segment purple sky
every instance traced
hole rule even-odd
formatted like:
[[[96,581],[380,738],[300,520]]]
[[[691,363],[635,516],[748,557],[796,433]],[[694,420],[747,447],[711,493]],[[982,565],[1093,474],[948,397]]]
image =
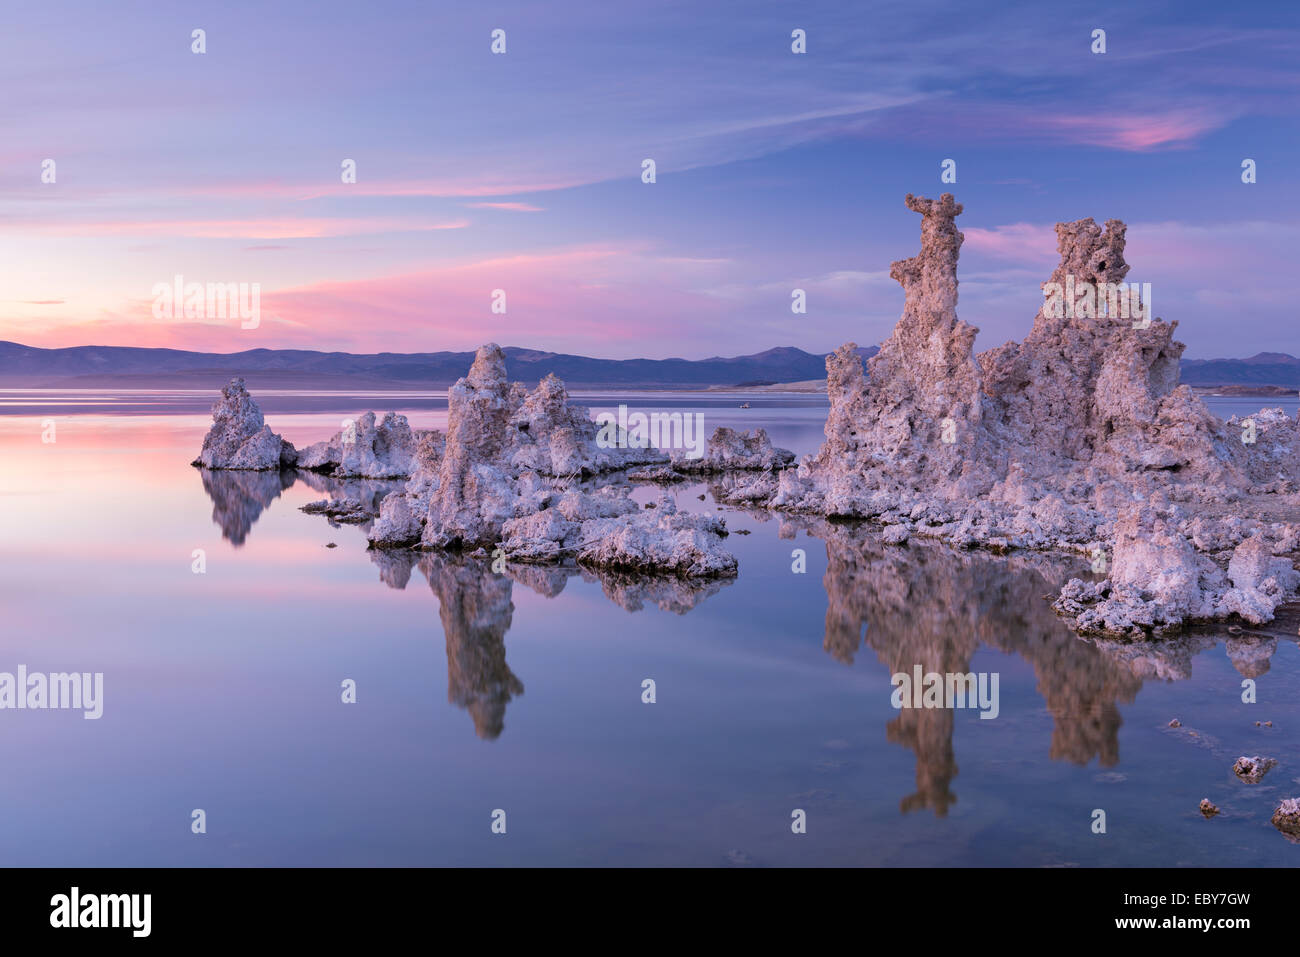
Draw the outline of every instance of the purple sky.
[[[224,351],[269,347],[409,352],[472,348],[485,340],[608,357],[737,355],[784,344],[824,352],[847,340],[873,344],[887,336],[903,305],[888,264],[918,251],[920,218],[903,208],[903,194],[953,192],[964,205],[960,315],[982,329],[977,349],[1024,337],[1055,259],[1055,221],[1117,218],[1128,222],[1130,280],[1151,282],[1156,315],[1176,321],[1190,357],[1300,351],[1291,262],[1300,243],[1294,161],[1300,142],[1300,4],[1089,4],[1067,14],[1053,4],[889,3],[337,3],[51,3],[10,8],[0,40],[0,337],[33,345],[119,344]],[[153,287],[180,274],[188,281],[259,283],[262,321],[154,319]],[[791,314],[791,289],[807,290],[808,314]],[[940,183],[941,162],[956,159],[957,183]],[[506,290],[506,315],[490,312],[493,289]],[[807,54],[791,52],[793,29],[807,31]],[[343,160],[357,161],[357,183],[340,182]],[[491,32],[506,30],[506,54],[491,53]],[[657,183],[640,181],[644,158],[656,160]],[[1257,183],[1240,181],[1245,158],[1257,161]],[[190,52],[195,28],[206,30],[206,54]],[[1105,54],[1090,52],[1096,28],[1107,31]],[[45,159],[56,161],[56,182],[40,181]]]

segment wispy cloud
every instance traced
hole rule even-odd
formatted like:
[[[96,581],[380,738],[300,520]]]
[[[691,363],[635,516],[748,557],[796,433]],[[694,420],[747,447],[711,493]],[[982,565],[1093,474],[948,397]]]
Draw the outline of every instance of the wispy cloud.
[[[543,212],[544,208],[527,203],[519,202],[478,202],[465,204],[468,208],[476,208],[520,212]]]
[[[0,227],[0,232],[19,230],[24,232],[61,236],[97,237],[172,237],[222,239],[311,239],[407,232],[417,232],[467,228],[471,224],[464,219],[436,223],[422,222],[403,217],[314,218],[288,217],[277,219],[215,220],[169,220],[137,221],[124,217],[82,221],[65,221],[54,219],[9,220]]]
[[[989,228],[967,227],[961,230],[964,237],[963,252],[967,254],[973,251],[993,258],[1023,263],[1052,264],[1060,259],[1056,254],[1057,240],[1054,225],[1022,223],[1022,222]]]

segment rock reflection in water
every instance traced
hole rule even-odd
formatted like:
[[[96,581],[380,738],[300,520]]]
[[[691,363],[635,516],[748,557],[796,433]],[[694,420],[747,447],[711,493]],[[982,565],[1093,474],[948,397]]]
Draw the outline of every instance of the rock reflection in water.
[[[827,569],[824,580],[828,601],[824,648],[834,659],[851,665],[865,644],[892,673],[911,673],[915,666],[941,674],[969,674],[974,653],[982,645],[1022,657],[1034,670],[1039,691],[1054,721],[1049,758],[1086,766],[1095,756],[1103,768],[1119,762],[1120,704],[1131,704],[1146,680],[1176,681],[1191,678],[1193,657],[1220,644],[1241,676],[1255,678],[1267,672],[1279,639],[1276,634],[1229,636],[1218,630],[1142,642],[1080,639],[1056,617],[1047,598],[1078,567],[1078,559],[1037,553],[1020,553],[1000,558],[913,539],[905,548],[882,543],[878,529],[811,519],[782,519],[781,538],[793,538],[799,529],[826,541]],[[903,708],[886,727],[886,738],[915,752],[917,792],[900,800],[903,813],[926,807],[942,817],[956,800],[951,784],[958,771],[953,745],[954,711],[949,708]],[[1296,631],[1293,619],[1286,617],[1287,638]]]
[[[1202,652],[1216,647],[1222,642],[1227,656],[1235,669],[1245,678],[1258,678],[1270,670],[1272,657],[1277,651],[1279,636],[1265,633],[1252,635],[1226,636],[1215,627],[1207,630],[1173,636],[1155,641],[1128,641],[1097,638],[1090,641],[1103,653],[1117,662],[1122,662],[1134,675],[1147,680],[1179,681],[1191,678],[1194,658]],[[1294,641],[1294,637],[1287,635],[1286,639]]]
[[[857,526],[799,520],[799,525],[826,542],[828,564],[824,580],[828,601],[824,646],[829,655],[850,665],[865,644],[892,673],[912,673],[914,666],[941,674],[969,674],[974,653],[982,645],[1019,655],[1034,668],[1040,692],[1054,721],[1049,757],[1082,765],[1097,757],[1104,767],[1118,763],[1119,702],[1132,702],[1141,686],[1141,677],[1065,628],[1043,597],[1066,571],[1059,560],[1035,554],[1001,559],[955,550],[937,543],[914,542],[905,547],[883,544],[877,534]],[[887,739],[916,752],[916,792],[900,801],[903,813],[927,807],[941,817],[956,800],[950,784],[958,772],[953,745],[954,711],[949,708],[903,708],[886,727]]]
[[[392,493],[402,491],[406,484],[405,480],[371,479],[353,477],[335,478],[326,474],[304,470],[299,470],[294,473],[299,481],[315,491],[325,495],[332,501],[356,500],[372,515],[378,515],[383,498]]]
[[[404,590],[414,569],[422,574],[437,597],[448,659],[448,701],[469,712],[478,737],[492,740],[504,731],[507,703],[525,691],[522,681],[512,672],[506,660],[505,634],[511,626],[514,609],[512,594],[516,582],[549,599],[560,594],[572,576],[599,583],[607,598],[632,613],[651,603],[666,611],[684,614],[734,580],[686,580],[673,577],[635,576],[563,566],[508,564],[506,574],[493,573],[490,559],[444,552],[371,549],[367,554],[378,568],[381,580],[390,587]]]
[[[277,471],[213,470],[198,468],[204,489],[213,503],[212,521],[220,527],[223,537],[236,547],[243,545],[253,525],[268,506],[295,482],[294,472]]]
[[[419,567],[439,601],[439,612],[444,632],[448,666],[448,701],[469,712],[479,738],[495,739],[504,731],[506,707],[511,699],[523,693],[524,686],[507,665],[504,637],[511,624],[514,607],[512,600],[513,582],[508,577],[492,573],[488,564],[476,561],[457,561],[429,551],[420,557]]]
[[[914,539],[905,546],[887,545],[874,527],[757,512],[759,522],[776,521],[781,539],[792,539],[801,531],[823,540],[828,562],[823,580],[827,601],[823,647],[834,660],[850,665],[868,648],[891,674],[914,671],[967,674],[981,646],[1020,656],[1033,670],[1053,726],[1048,756],[1054,760],[1111,767],[1119,762],[1120,705],[1132,703],[1146,680],[1187,680],[1195,656],[1222,643],[1237,672],[1253,679],[1267,673],[1280,634],[1190,633],[1149,642],[1080,639],[1058,619],[1046,597],[1077,570],[1081,559],[1025,552],[999,557]],[[631,613],[651,605],[682,616],[737,579],[696,580],[588,570],[576,567],[509,563],[504,574],[493,573],[490,558],[432,552],[371,550],[367,553],[387,586],[404,590],[417,569],[437,597],[448,662],[448,700],[469,713],[478,737],[491,741],[504,733],[507,706],[525,687],[508,665],[505,638],[514,614],[513,591],[516,583],[548,599],[560,595],[574,576],[600,586],[606,598]],[[205,490],[213,502],[213,518],[228,541],[241,546],[261,512],[298,479],[333,499],[355,499],[377,512],[380,501],[402,483],[354,479],[342,480],[306,472],[200,472]],[[915,791],[899,801],[903,813],[926,808],[942,818],[957,798],[952,785],[959,771],[953,741],[955,714],[948,708],[904,708],[885,725],[886,739],[915,753]],[[1293,641],[1298,621],[1282,616],[1286,639]]]
[[[323,474],[289,469],[256,471],[246,470],[214,470],[198,468],[204,489],[213,504],[212,520],[221,528],[222,537],[236,547],[243,546],[256,520],[283,492],[299,482],[335,501],[357,500],[372,514],[377,515],[382,498],[394,491],[403,488],[403,481],[355,479],[337,479]]]

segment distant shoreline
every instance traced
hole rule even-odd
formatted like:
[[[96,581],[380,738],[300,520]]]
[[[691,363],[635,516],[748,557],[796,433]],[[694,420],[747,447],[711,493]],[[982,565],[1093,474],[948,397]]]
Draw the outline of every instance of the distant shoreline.
[[[1211,386],[1193,385],[1192,389],[1199,396],[1209,395],[1227,397],[1259,397],[1288,398],[1295,399],[1300,397],[1300,392],[1295,387],[1273,386],[1260,386],[1237,384],[1230,384],[1218,386]]]
[[[773,392],[814,394],[827,392],[827,379],[821,379],[781,383],[769,383],[749,385],[715,385],[709,386],[703,391],[714,392]]]
[[[0,340],[0,389],[218,390],[238,376],[253,390],[400,391],[446,390],[465,374],[474,356],[468,352],[394,353],[359,354],[280,349],[255,349],[234,353],[207,353],[161,348],[88,346],[45,349]],[[504,348],[510,379],[532,385],[550,373],[561,379],[572,390],[743,393],[826,394],[826,355],[783,345],[745,356],[692,359],[605,359],[516,347]],[[1281,398],[1295,396],[1300,382],[1300,359],[1285,353],[1266,352],[1242,359],[1182,359],[1179,380],[1205,395]],[[875,345],[855,349],[865,362],[879,351]]]
[[[1218,386],[1191,385],[1196,395],[1231,397],[1300,398],[1300,391],[1293,387],[1262,385],[1227,384]],[[789,393],[826,393],[827,383],[825,379],[794,382],[728,386],[724,385],[709,386],[705,391],[714,392],[766,392]]]
[[[260,372],[215,371],[188,373],[83,375],[56,377],[45,375],[0,375],[0,389],[103,390],[145,391],[153,390],[218,391],[236,376],[244,378],[250,391],[303,390],[346,393],[361,391],[384,392],[444,392],[456,381],[423,381],[388,379],[377,376],[291,372]],[[790,382],[752,382],[736,384],[593,382],[577,381],[565,384],[574,392],[683,392],[753,394],[768,393],[814,395],[827,393],[827,379],[810,379]],[[1287,399],[1300,399],[1300,392],[1294,387],[1229,383],[1211,386],[1197,384],[1190,386],[1198,396],[1244,397]]]

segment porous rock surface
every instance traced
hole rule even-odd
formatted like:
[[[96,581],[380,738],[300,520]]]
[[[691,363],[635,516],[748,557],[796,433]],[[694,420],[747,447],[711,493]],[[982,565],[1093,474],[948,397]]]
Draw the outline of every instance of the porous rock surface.
[[[213,425],[205,437],[199,457],[193,464],[211,469],[246,470],[269,470],[292,466],[297,458],[294,447],[277,435],[266,425],[260,408],[248,392],[243,378],[234,378],[222,390],[220,399],[212,406]]]
[[[738,470],[753,470],[772,471],[787,466],[795,460],[794,452],[774,447],[765,429],[760,428],[747,432],[719,426],[708,440],[704,455],[698,458],[690,458],[690,450],[673,450],[670,454],[673,469],[682,472],[726,472]]]
[[[519,562],[572,562],[589,567],[634,572],[665,572],[690,578],[734,577],[737,561],[722,545],[726,524],[714,515],[678,512],[670,496],[663,496],[651,514],[644,514],[631,499],[628,485],[598,487],[583,480],[641,465],[664,470],[670,457],[656,448],[639,446],[615,427],[598,428],[585,407],[570,405],[563,382],[550,374],[532,391],[507,379],[504,353],[493,343],[480,348],[468,374],[449,389],[448,432],[412,430],[405,416],[390,412],[380,420],[369,411],[331,437],[297,452],[270,431],[241,379],[232,380],[214,409],[214,424],[197,463],[211,468],[271,470],[296,466],[302,476],[326,472],[330,497],[302,508],[341,523],[370,524],[369,541],[377,548],[473,549],[490,547]],[[715,442],[721,460],[751,463],[738,467],[759,468],[784,460],[761,430],[753,436],[739,434]],[[347,482],[381,482],[406,478],[402,491],[356,494]]]
[[[375,413],[367,412],[345,426],[330,439],[310,445],[298,452],[297,467],[316,471],[326,471],[338,477],[354,477],[376,479],[405,478],[411,475],[415,466],[417,441],[421,438],[436,445],[441,434],[435,432],[419,433],[412,430],[405,416],[390,411],[377,423]]]
[[[1221,421],[1178,378],[1182,344],[1172,339],[1176,324],[1142,316],[1121,318],[1097,308],[1053,309],[1047,298],[1025,339],[975,353],[975,328],[957,318],[957,260],[964,237],[954,224],[963,207],[946,193],[938,201],[907,195],[906,206],[922,216],[921,254],[892,264],[890,273],[904,288],[907,304],[891,336],[865,366],[850,342],[827,358],[829,413],[821,451],[776,474],[771,495],[749,486],[747,500],[781,510],[874,519],[897,529],[890,537],[935,537],[966,548],[1063,548],[1083,552],[1106,578],[1070,580],[1055,606],[1080,632],[1132,636],[1163,632],[1189,621],[1238,615],[1253,623],[1270,620],[1278,604],[1294,596],[1298,581],[1290,557],[1300,545],[1300,429],[1282,410],[1264,410],[1246,420]],[[1084,291],[1126,281],[1125,224],[1087,219],[1056,225],[1060,262],[1047,282]]]
[[[1287,798],[1282,800],[1273,813],[1271,823],[1289,840],[1295,843],[1300,843],[1300,798]]]
[[[666,454],[653,447],[642,448],[626,441],[603,449],[597,440],[599,429],[586,407],[570,404],[564,382],[550,373],[512,411],[506,436],[508,444],[507,455],[511,467],[519,471],[534,471],[541,475],[560,477],[583,477],[640,465],[660,465],[669,461]],[[504,354],[494,344],[479,350],[479,358],[488,350],[493,350],[491,373],[505,379]],[[521,390],[521,384],[512,388]]]
[[[531,393],[507,380],[504,353],[493,343],[480,348],[468,374],[450,388],[448,426],[444,445],[417,455],[418,462],[404,494],[387,497],[369,536],[375,547],[499,548],[507,558],[525,563],[570,560],[594,567],[670,572],[690,577],[730,576],[736,574],[736,559],[721,546],[726,524],[714,516],[678,513],[668,496],[652,514],[642,514],[625,486],[582,489],[581,477],[642,464],[663,464],[668,457],[655,449],[600,447],[596,426],[582,407],[568,405],[564,383],[550,375]]]
[[[727,533],[724,521],[714,516],[678,511],[671,496],[661,493],[654,510],[642,511],[624,494],[610,494],[613,490],[603,489],[595,495],[571,491],[548,500],[542,510],[504,523],[502,550],[508,559],[536,562],[573,558],[581,566],[643,572],[666,572],[689,577],[727,577],[737,574],[737,561],[720,544]]]
[[[1234,763],[1233,770],[1237,777],[1249,783],[1258,783],[1269,770],[1276,766],[1278,762],[1275,759],[1257,756],[1240,756]]]
[[[663,466],[651,466],[627,471],[627,476],[630,480],[665,484],[685,481],[688,477],[671,467]]]

